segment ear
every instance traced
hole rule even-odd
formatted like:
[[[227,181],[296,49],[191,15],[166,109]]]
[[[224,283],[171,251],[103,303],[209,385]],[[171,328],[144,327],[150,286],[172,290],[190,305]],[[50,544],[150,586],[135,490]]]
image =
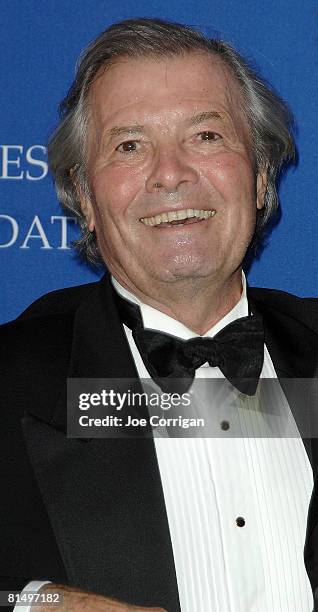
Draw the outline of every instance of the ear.
[[[77,197],[79,201],[82,212],[84,214],[89,231],[93,232],[95,225],[95,218],[93,206],[91,201],[89,197],[85,195],[79,183],[78,179],[76,175],[76,169],[72,168],[70,171],[70,177],[76,191]]]
[[[95,219],[94,210],[91,201],[88,197],[83,195],[82,192],[78,194],[81,209],[86,219],[86,221],[88,228],[90,232],[94,232],[93,231],[95,227]]]
[[[257,209],[261,209],[264,207],[264,203],[265,195],[267,187],[267,168],[264,169],[259,171],[259,172],[257,176],[256,189],[256,199]]]

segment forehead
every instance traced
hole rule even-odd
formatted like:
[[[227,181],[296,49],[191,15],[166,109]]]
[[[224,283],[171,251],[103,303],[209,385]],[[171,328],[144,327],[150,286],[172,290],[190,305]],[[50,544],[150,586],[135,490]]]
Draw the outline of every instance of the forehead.
[[[243,103],[241,90],[229,67],[218,57],[205,53],[190,53],[185,55],[163,58],[123,58],[99,72],[89,92],[89,103],[92,119],[96,126],[101,127],[126,119],[131,121],[155,117],[158,121],[182,119],[183,113],[194,113],[201,110],[216,110],[228,116],[234,122],[247,123],[243,117]]]

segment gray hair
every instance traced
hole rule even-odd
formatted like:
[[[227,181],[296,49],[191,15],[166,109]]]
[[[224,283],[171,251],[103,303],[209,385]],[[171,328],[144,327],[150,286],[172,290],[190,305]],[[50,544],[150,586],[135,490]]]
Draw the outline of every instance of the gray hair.
[[[201,32],[186,26],[157,19],[140,18],[122,21],[111,26],[93,41],[80,58],[75,78],[67,96],[60,105],[61,122],[50,139],[48,150],[50,167],[54,177],[58,197],[65,209],[77,218],[81,229],[81,237],[75,244],[80,251],[92,263],[102,262],[95,233],[89,231],[78,197],[79,189],[88,199],[93,197],[89,185],[86,167],[87,135],[89,113],[88,98],[89,90],[99,70],[112,64],[119,58],[162,57],[180,56],[193,51],[205,52],[218,57],[228,66],[239,85],[243,96],[243,111],[249,126],[252,143],[255,177],[260,170],[267,170],[267,186],[263,208],[257,211],[256,227],[253,244],[262,237],[265,227],[277,209],[278,201],[276,186],[277,176],[283,164],[294,157],[295,151],[292,133],[293,119],[287,105],[264,81],[258,74],[236,50],[222,40],[206,38]]]

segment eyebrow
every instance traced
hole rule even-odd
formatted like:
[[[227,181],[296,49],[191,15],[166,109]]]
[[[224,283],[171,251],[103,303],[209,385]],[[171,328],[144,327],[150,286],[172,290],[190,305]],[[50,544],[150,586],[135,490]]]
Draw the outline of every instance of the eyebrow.
[[[135,125],[127,126],[115,126],[111,128],[108,132],[108,133],[111,137],[116,136],[123,134],[136,134],[140,133],[144,130],[144,126],[143,125],[133,124]]]
[[[189,121],[190,125],[194,125],[192,126],[198,125],[208,120],[215,119],[223,120],[222,116],[219,112],[215,111],[206,111],[192,116]]]
[[[109,130],[107,130],[107,134],[111,137],[115,137],[124,134],[131,134],[129,135],[139,134],[143,132],[146,126],[137,124],[125,126],[114,126]],[[192,126],[198,125],[208,120],[214,119],[223,120],[222,116],[219,112],[215,111],[205,111],[198,114],[192,116],[187,122]]]

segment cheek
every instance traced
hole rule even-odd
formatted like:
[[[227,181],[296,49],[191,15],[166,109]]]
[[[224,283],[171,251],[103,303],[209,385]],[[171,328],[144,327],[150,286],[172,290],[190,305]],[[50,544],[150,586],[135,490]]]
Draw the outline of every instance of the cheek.
[[[253,173],[250,164],[243,155],[235,154],[225,154],[216,159],[207,161],[201,167],[201,173],[214,189],[223,197],[225,202],[230,202],[231,200],[240,201],[246,201],[246,199],[254,198],[255,193]]]
[[[142,187],[143,182],[143,178],[140,172],[133,168],[122,164],[120,165],[112,165],[95,174],[91,183],[95,199],[99,207],[107,208],[110,215],[114,212],[120,210],[125,210],[135,198]]]

